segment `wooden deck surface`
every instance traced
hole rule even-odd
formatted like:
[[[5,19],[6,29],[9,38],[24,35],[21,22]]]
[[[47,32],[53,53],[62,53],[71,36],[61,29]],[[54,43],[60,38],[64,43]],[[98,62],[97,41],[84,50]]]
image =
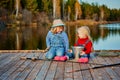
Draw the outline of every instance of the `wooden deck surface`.
[[[70,62],[65,62],[49,61],[39,60],[35,61],[29,60],[20,60],[20,57],[24,56],[28,57],[39,56],[39,58],[44,59],[44,53],[36,52],[38,53],[33,52],[35,53],[30,52],[28,53],[18,52],[20,53],[0,53],[0,80],[120,80],[120,65],[118,66],[109,67],[96,69],[89,69],[87,68],[90,68],[94,66],[100,66],[102,65],[85,64]],[[90,59],[89,63],[102,64],[110,64],[119,63],[120,61],[120,57],[94,57],[94,56]],[[74,71],[72,72],[68,73],[69,71]],[[83,70],[86,69],[87,69],[89,70]]]

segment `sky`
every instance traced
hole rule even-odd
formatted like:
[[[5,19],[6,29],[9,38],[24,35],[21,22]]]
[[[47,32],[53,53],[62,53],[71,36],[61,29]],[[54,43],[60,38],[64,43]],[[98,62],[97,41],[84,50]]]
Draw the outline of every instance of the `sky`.
[[[107,6],[108,8],[113,9],[113,8],[120,9],[120,0],[78,0],[80,1],[90,3],[98,3],[98,5],[103,5],[103,4]]]

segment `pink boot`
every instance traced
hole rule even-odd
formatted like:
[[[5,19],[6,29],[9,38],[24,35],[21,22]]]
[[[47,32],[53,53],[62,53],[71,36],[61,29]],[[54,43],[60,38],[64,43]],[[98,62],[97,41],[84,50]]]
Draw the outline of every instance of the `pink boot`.
[[[83,63],[87,63],[89,61],[88,58],[80,58],[78,61],[78,62]]]
[[[82,63],[83,62],[83,58],[79,58],[78,61],[78,62]]]
[[[59,61],[61,57],[59,56],[55,56],[54,59],[55,60]]]
[[[60,60],[62,61],[66,61],[67,59],[67,57],[65,56],[61,56]]]
[[[84,63],[88,63],[89,59],[88,61],[88,58],[84,58],[83,61],[84,59]]]

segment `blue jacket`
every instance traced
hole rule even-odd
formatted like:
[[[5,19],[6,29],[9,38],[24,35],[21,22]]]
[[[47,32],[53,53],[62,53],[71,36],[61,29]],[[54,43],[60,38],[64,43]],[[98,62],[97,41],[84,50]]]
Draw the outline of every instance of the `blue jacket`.
[[[68,37],[65,31],[61,32],[63,33],[54,34],[50,31],[49,31],[46,37],[46,41],[47,47],[58,46],[64,46],[65,47],[65,51],[66,53],[69,48],[69,44]],[[60,38],[59,39],[59,37],[60,37]],[[54,46],[54,44],[55,44],[55,45]]]

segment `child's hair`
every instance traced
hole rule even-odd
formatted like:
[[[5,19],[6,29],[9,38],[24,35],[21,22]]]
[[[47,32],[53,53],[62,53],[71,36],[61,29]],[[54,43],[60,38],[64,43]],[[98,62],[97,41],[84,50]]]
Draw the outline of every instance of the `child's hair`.
[[[82,26],[78,28],[77,31],[78,34],[81,33],[87,34],[85,35],[89,38],[88,39],[92,41],[90,34],[90,29],[86,26]]]
[[[53,28],[51,28],[51,32],[54,34],[58,33],[57,32],[56,30],[58,29],[55,27]]]
[[[90,30],[88,26],[82,26],[78,28],[77,31],[78,34],[81,33],[87,34],[85,35],[87,36],[90,41],[91,39],[92,44],[93,43],[92,39],[90,35]],[[94,51],[94,50],[93,46],[91,50]]]
[[[57,27],[52,27],[51,30],[52,33],[55,34],[58,32],[56,31],[58,26],[56,26]],[[63,26],[59,26],[59,27],[63,28],[63,32],[65,29],[65,27]]]

